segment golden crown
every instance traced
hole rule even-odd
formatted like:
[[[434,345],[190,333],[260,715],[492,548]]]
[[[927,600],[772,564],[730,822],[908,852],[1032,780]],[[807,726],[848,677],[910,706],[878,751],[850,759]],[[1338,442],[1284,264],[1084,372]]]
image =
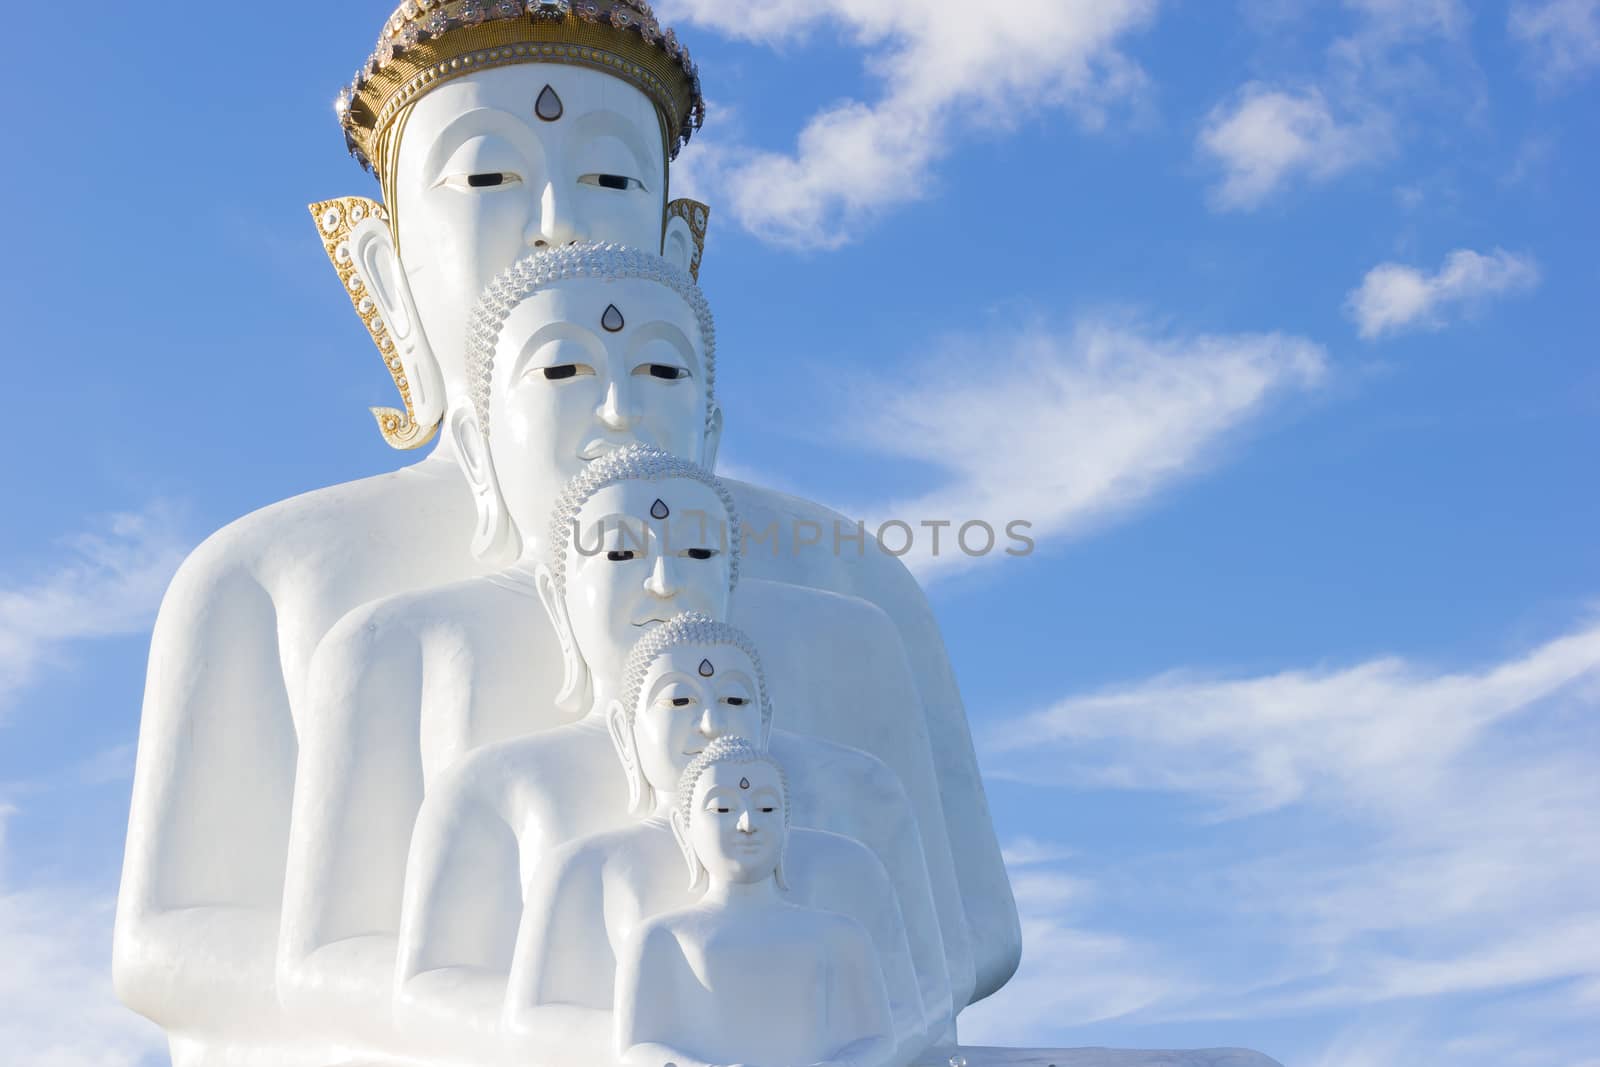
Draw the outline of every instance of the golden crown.
[[[533,62],[558,63],[598,69],[636,86],[656,104],[671,158],[703,122],[705,109],[697,67],[672,29],[661,27],[647,0],[405,0],[389,19],[378,44],[349,87],[340,93],[336,106],[351,151],[366,168],[383,176],[382,136],[407,105],[440,84],[481,70]]]

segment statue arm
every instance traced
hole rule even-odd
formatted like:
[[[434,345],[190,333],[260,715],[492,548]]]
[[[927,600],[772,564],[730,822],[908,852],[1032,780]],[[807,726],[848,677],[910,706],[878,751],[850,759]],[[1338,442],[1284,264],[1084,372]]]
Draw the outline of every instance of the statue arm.
[[[580,841],[556,851],[534,869],[528,881],[505,1001],[505,1017],[509,1031],[518,1037],[551,1041],[580,1051],[612,1048],[615,959],[606,919],[607,882],[604,850]]]
[[[220,1022],[242,1032],[275,1026],[274,956],[293,780],[296,742],[278,654],[277,615],[271,596],[245,567],[236,565],[237,538],[225,530],[197,549],[180,569],[163,601],[153,635],[113,952],[113,982],[125,1005],[173,1030]]]
[[[932,1023],[924,1007],[916,961],[894,887],[882,865],[871,852],[854,840],[827,834],[823,840],[832,846],[837,868],[839,903],[819,902],[816,906],[856,920],[874,945],[874,955],[883,976],[891,1020],[890,1031],[910,1045],[928,1038]]]
[[[961,694],[939,627],[924,591],[902,561],[870,550],[854,571],[853,592],[883,608],[898,630],[926,715],[949,843],[966,917],[975,969],[975,984],[971,1003],[986,998],[1004,986],[1020,964],[1022,946],[1020,920],[994,827]]]
[[[420,1037],[451,1034],[492,1036],[498,1031],[521,904],[516,837],[495,804],[496,781],[483,773],[484,761],[472,755],[444,776],[428,794],[417,820],[407,870],[395,976],[398,990],[396,1017],[403,1031]]]
[[[827,1017],[839,1044],[826,1063],[816,1067],[889,1067],[904,1056],[898,1056],[883,973],[870,940],[859,925],[842,917],[833,924],[827,996]]]
[[[672,1043],[680,1013],[675,994],[680,982],[696,980],[684,965],[681,945],[669,927],[654,921],[645,924],[631,939],[618,960],[615,997],[615,1047],[626,1067],[658,1067],[665,1063],[675,1063],[682,1067],[714,1067]]]
[[[278,957],[278,989],[286,1011],[328,1032],[387,1032],[390,1023],[402,883],[407,846],[422,790],[417,738],[420,648],[412,629],[389,622],[375,606],[353,611],[328,633],[313,656],[307,692],[311,703],[302,732]]]

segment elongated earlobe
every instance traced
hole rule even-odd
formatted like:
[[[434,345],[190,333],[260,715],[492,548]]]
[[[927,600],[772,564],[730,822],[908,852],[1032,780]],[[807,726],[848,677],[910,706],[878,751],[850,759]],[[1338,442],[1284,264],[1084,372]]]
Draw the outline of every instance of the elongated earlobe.
[[[708,470],[715,471],[723,433],[724,418],[721,406],[714,406],[708,417],[702,452],[701,466]],[[739,535],[735,530],[734,535]]]
[[[388,225],[370,214],[351,230],[348,247],[366,299],[375,305],[376,315],[367,319],[405,404],[405,412],[373,409],[388,440],[397,448],[417,448],[432,439],[445,415],[446,399],[443,374],[419,321],[414,301]]]
[[[538,594],[558,637],[563,657],[563,679],[555,700],[558,709],[574,713],[583,711],[590,686],[589,670],[576,644],[565,600],[556,587],[554,575],[546,564],[540,563],[536,570],[535,577]]]
[[[698,891],[702,886],[706,877],[706,871],[693,847],[681,811],[675,810],[671,813],[669,821],[674,838],[680,848],[688,869],[689,879],[688,888],[690,892]]]
[[[645,802],[645,793],[649,794],[651,806],[653,803],[653,792],[644,781],[637,757],[625,709],[620,701],[613,701],[607,711],[607,725],[615,750],[622,765],[629,789],[629,812],[636,814],[648,814],[648,807]]]
[[[469,403],[454,408],[447,420],[458,463],[472,491],[476,510],[476,520],[472,544],[473,555],[487,562],[508,565],[517,559],[521,551],[521,538],[511,520],[498,484],[493,463],[474,411]]]

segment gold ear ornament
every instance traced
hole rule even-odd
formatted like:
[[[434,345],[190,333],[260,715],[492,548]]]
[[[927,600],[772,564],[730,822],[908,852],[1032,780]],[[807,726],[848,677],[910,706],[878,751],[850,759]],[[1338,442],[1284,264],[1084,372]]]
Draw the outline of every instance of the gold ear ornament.
[[[692,199],[683,198],[674,200],[667,205],[667,219],[679,218],[684,220],[689,227],[693,240],[693,249],[688,269],[693,279],[698,283],[708,228],[710,206]]]
[[[383,358],[403,402],[404,410],[376,407],[371,410],[385,441],[396,450],[416,450],[429,444],[439,432],[439,421],[425,427],[417,423],[409,383],[396,345],[357,268],[352,239],[354,229],[369,218],[388,225],[388,213],[382,204],[367,198],[351,196],[312,204],[310,209],[326,252],[353,307]]]

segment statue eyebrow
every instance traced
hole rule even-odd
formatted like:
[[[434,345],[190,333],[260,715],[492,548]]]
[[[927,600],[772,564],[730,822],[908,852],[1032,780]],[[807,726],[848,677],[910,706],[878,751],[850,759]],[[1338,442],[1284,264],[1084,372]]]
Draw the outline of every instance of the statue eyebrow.
[[[679,326],[667,320],[653,320],[634,327],[630,335],[627,351],[629,361],[636,359],[641,350],[652,341],[661,340],[673,347],[689,366],[692,372],[697,376],[701,373],[703,361],[695,344]]]
[[[424,160],[424,174],[431,185],[442,177],[441,171],[455,150],[468,141],[477,137],[493,137],[504,141],[508,146],[522,154],[515,141],[515,132],[519,127],[526,128],[526,123],[512,113],[493,107],[477,107],[460,115],[443,129],[429,148]]]
[[[515,381],[528,370],[538,352],[553,341],[569,340],[583,345],[593,359],[596,348],[603,359],[604,346],[593,332],[578,324],[562,321],[546,323],[525,341],[512,363],[508,381]]]

